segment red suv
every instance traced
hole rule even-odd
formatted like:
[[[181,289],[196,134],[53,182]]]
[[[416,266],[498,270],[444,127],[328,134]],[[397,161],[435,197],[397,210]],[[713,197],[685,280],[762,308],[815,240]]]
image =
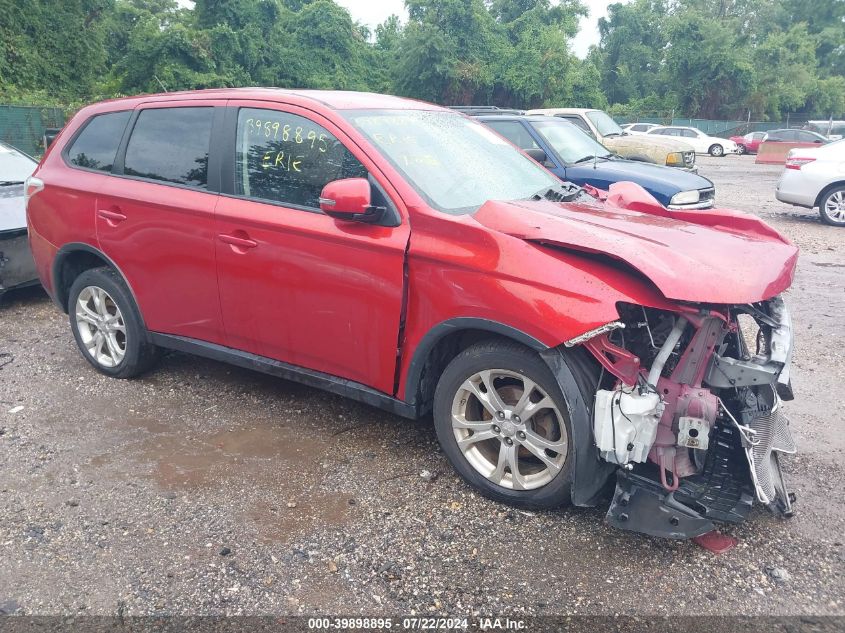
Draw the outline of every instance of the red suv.
[[[617,183],[606,193],[565,184],[489,129],[461,114],[421,102],[367,93],[233,89],[134,97],[84,107],[63,130],[26,186],[30,240],[42,282],[69,320],[83,357],[100,372],[120,379],[136,376],[152,367],[162,347],[210,357],[339,393],[410,418],[431,414],[444,452],[461,476],[491,498],[527,507],[596,504],[614,472],[617,486],[607,518],[615,526],[680,539],[710,531],[714,521],[739,521],[746,515],[754,498],[788,515],[791,501],[780,474],[778,454],[794,450],[778,401],[790,397],[791,320],[779,294],[792,283],[797,248],[755,217],[725,210],[670,211],[634,183]]]

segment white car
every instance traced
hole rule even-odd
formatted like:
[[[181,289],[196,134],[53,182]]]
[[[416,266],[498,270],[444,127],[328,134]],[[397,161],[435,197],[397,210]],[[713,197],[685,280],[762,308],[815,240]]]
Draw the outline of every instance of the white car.
[[[792,149],[788,154],[783,173],[778,183],[775,196],[778,200],[794,205],[809,208],[818,207],[821,219],[829,225],[845,227],[845,139],[818,147]]]
[[[698,129],[693,127],[671,126],[659,126],[652,129],[647,133],[650,135],[656,135],[677,137],[693,146],[697,154],[709,154],[716,157],[724,156],[726,154],[736,154],[740,153],[738,146],[735,142],[725,138],[709,136]]]
[[[661,126],[659,124],[649,123],[630,123],[625,125],[621,126],[624,131],[630,134],[635,135],[642,135],[647,134],[650,130]]]

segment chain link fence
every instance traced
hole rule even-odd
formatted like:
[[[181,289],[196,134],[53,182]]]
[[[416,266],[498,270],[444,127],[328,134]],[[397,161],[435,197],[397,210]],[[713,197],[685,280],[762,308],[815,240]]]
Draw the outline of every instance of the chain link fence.
[[[57,107],[49,107],[0,105],[0,141],[10,145],[32,156],[40,156],[44,151],[44,135],[46,130],[60,128],[64,125],[66,119],[64,111]]]

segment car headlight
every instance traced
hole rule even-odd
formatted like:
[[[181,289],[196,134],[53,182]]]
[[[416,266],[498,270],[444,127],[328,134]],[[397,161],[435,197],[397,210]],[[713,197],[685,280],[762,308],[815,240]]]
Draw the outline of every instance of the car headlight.
[[[683,167],[685,165],[684,161],[683,152],[674,152],[667,155],[666,165],[671,166]]]
[[[697,190],[692,190],[690,191],[683,191],[676,194],[671,198],[670,203],[672,205],[685,205],[698,203],[700,199],[700,192]]]

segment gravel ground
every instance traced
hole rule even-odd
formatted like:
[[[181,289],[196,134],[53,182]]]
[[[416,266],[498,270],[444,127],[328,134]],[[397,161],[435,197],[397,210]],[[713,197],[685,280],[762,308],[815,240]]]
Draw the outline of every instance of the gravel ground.
[[[796,518],[782,521],[759,509],[744,524],[726,528],[740,545],[718,557],[689,542],[670,542],[614,530],[602,523],[606,507],[543,513],[520,512],[479,497],[455,476],[438,447],[430,421],[415,423],[316,390],[182,354],[169,354],[155,372],[135,381],[110,380],[94,372],[76,351],[66,319],[39,290],[16,293],[0,307],[0,349],[14,358],[0,372],[0,611],[33,614],[470,614],[531,615],[558,614],[690,614],[845,615],[845,541],[842,423],[838,399],[845,377],[842,231],[819,223],[817,213],[781,205],[772,197],[780,168],[753,164],[753,157],[699,158],[701,173],[715,180],[719,204],[756,213],[794,240],[803,250],[796,281],[790,293],[796,332],[794,375],[796,399],[786,405],[801,452],[785,464],[798,498]]]

